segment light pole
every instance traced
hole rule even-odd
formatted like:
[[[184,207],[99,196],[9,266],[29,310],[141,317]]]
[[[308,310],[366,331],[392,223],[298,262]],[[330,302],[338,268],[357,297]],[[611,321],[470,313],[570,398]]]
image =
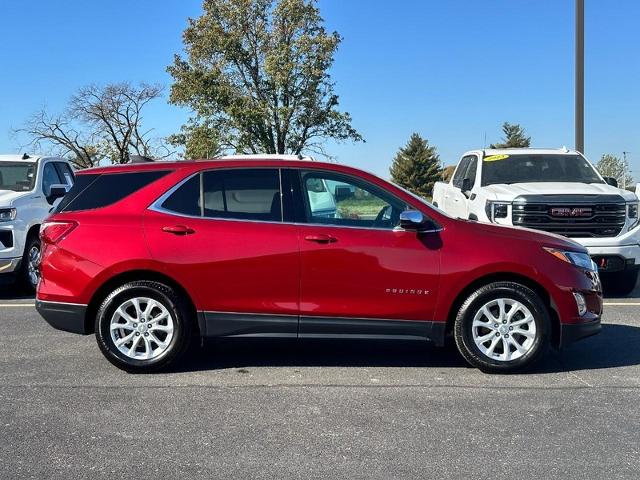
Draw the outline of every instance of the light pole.
[[[579,153],[584,153],[584,0],[576,0],[575,17],[575,148]]]

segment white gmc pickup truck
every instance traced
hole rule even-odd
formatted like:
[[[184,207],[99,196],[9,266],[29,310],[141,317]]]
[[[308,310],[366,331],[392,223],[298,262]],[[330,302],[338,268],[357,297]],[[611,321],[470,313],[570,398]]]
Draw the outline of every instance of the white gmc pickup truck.
[[[39,229],[42,222],[48,215],[55,202],[70,189],[74,181],[74,173],[69,163],[62,158],[48,157],[32,157],[26,155],[0,155],[0,284],[11,284],[17,281],[26,293],[34,293],[39,280],[38,265],[40,257],[40,248]]]
[[[613,292],[626,295],[634,289],[640,266],[640,230],[638,214],[638,198],[635,193],[618,188],[615,179],[602,177],[593,166],[580,153],[564,149],[525,149],[480,150],[470,151],[463,155],[450,182],[437,182],[434,187],[432,203],[452,216],[476,221],[531,228],[567,236],[585,246],[598,266],[604,287]]]

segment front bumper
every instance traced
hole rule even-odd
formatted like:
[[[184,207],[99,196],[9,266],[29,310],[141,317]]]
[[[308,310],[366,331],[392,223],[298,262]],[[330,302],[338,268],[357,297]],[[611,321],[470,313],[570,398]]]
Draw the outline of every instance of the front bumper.
[[[572,324],[561,324],[561,337],[560,346],[562,347],[581,339],[589,337],[598,334],[601,329],[601,319],[599,315],[595,318],[587,322]]]
[[[86,335],[91,333],[85,321],[85,317],[87,306],[76,304],[42,301],[36,299],[36,309],[41,316],[53,327],[57,329],[69,332]]]
[[[18,271],[21,263],[21,258],[2,258],[0,261],[0,274],[11,273]]]

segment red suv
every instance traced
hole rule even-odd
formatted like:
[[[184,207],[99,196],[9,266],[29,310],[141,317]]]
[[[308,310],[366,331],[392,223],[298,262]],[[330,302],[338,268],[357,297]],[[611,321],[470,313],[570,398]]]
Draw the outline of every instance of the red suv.
[[[176,361],[195,337],[249,337],[415,339],[443,345],[448,336],[454,337],[459,351],[470,364],[490,372],[510,372],[532,364],[550,346],[556,347],[599,332],[602,307],[601,289],[596,267],[583,247],[563,237],[525,229],[488,225],[452,218],[416,196],[373,175],[341,165],[277,157],[231,158],[207,161],[161,162],[92,169],[79,172],[74,186],[41,229],[43,249],[36,308],[52,327],[81,334],[95,333],[100,348],[110,362],[128,371],[152,371]]]

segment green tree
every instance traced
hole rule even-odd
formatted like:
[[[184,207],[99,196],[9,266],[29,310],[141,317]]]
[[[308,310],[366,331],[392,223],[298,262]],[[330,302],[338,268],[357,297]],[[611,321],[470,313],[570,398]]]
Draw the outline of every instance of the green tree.
[[[315,0],[204,0],[202,16],[190,20],[183,36],[186,58],[176,55],[168,71],[174,77],[170,98],[170,103],[191,108],[195,114],[181,132],[187,145],[192,135],[213,137],[223,150],[232,150],[238,153],[299,153],[306,151],[322,153],[322,141],[326,139],[361,141],[362,137],[351,125],[351,115],[338,110],[338,100],[329,71],[341,39],[337,32],[326,32]]]
[[[456,165],[451,165],[444,167],[444,168],[442,172],[442,180],[446,182],[449,182],[453,176],[453,175],[455,171]]]
[[[502,143],[491,144],[490,148],[500,149],[505,148],[516,148],[529,147],[530,145],[531,137],[526,136],[524,128],[518,124],[511,124],[506,122],[502,125],[502,129],[504,136]]]
[[[601,175],[609,177],[615,178],[621,188],[625,188],[634,184],[634,180],[630,173],[630,169],[628,161],[611,154],[604,154],[598,162],[596,166]]]
[[[442,171],[440,164],[440,159],[435,146],[430,146],[427,140],[422,138],[419,134],[413,133],[405,147],[400,149],[396,155],[390,168],[390,172],[392,181],[418,195],[424,197],[428,197],[432,195],[433,187],[434,183],[441,179]]]

